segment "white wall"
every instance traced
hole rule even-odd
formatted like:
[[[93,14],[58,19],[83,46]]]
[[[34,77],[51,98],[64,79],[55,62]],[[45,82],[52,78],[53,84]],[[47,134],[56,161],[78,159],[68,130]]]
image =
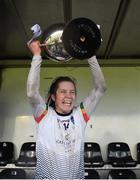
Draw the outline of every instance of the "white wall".
[[[88,124],[86,132],[86,141],[92,141],[99,142],[103,153],[104,160],[106,160],[106,151],[108,143],[114,141],[123,141],[128,142],[132,151],[133,158],[136,158],[136,143],[140,141],[140,73],[140,67],[103,67],[102,69],[104,73],[107,84],[107,89],[106,93],[102,99]],[[4,70],[2,77],[2,82],[0,94],[0,140],[6,140],[13,141],[16,145],[16,156],[18,156],[19,150],[22,143],[26,141],[35,141],[35,134],[36,130],[35,123],[32,116],[32,111],[27,99],[26,94],[26,81],[29,68],[8,68]],[[83,96],[83,99],[92,87],[92,78],[89,70],[87,67],[71,68],[45,68],[47,67],[41,69],[41,93],[44,98],[51,82],[54,77],[61,75],[69,75],[73,76],[77,78],[78,95],[77,100],[78,104]]]

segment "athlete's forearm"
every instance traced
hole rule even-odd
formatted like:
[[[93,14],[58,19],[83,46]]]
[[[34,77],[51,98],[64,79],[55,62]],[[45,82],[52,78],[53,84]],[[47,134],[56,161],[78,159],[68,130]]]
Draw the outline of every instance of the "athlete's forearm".
[[[34,115],[37,116],[38,116],[42,113],[45,108],[45,103],[43,99],[42,98],[39,93],[40,83],[40,69],[42,60],[41,56],[37,55],[39,56],[34,56],[31,63],[31,67],[29,73],[27,81],[27,95],[32,106]]]
[[[106,85],[104,77],[100,67],[97,60],[95,56],[91,58],[88,61],[91,71],[93,78],[93,86],[94,86],[90,93],[89,94],[85,99],[83,102],[84,107],[86,110],[89,116],[92,114],[96,107],[96,106],[100,100],[106,89]]]
[[[96,58],[96,56],[91,57],[93,58],[88,59],[88,61],[91,71],[93,78],[94,88],[100,90],[102,92],[104,92],[106,89],[106,85],[103,73],[102,72],[100,67]]]

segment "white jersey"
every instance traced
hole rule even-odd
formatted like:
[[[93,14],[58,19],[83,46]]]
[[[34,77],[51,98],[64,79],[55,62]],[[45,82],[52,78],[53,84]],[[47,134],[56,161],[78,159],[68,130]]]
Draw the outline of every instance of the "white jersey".
[[[41,179],[84,179],[84,134],[86,123],[95,109],[99,101],[104,93],[105,88],[105,84],[104,77],[95,56],[87,60],[89,64],[92,74],[94,83],[94,87],[83,101],[81,105],[76,108],[74,108],[71,114],[64,116],[58,115],[50,106],[46,112],[46,105],[45,101],[41,96],[39,92],[40,82],[40,68],[42,60],[41,56],[34,56],[31,65],[30,71],[28,76],[27,85],[27,94],[31,105],[33,110],[33,114],[35,118],[38,123],[38,129],[36,146],[37,146],[36,152],[37,160],[36,174],[36,178]]]
[[[87,119],[84,116],[83,111],[80,107],[74,108],[72,113],[68,115],[64,116],[58,115],[50,106],[47,111],[44,112],[41,118],[37,119],[38,125],[37,139],[36,146],[37,165],[36,170],[36,178],[39,179],[45,179],[43,178],[50,179],[84,179],[84,133]]]

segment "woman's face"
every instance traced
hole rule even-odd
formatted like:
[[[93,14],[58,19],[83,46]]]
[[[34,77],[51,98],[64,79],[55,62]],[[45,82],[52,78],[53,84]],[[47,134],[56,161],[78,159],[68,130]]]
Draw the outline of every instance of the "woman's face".
[[[76,97],[76,92],[75,87],[73,83],[68,81],[63,81],[59,83],[58,88],[55,95],[52,95],[52,99],[55,101],[55,110],[59,113],[65,114],[70,112],[73,108],[75,103]]]

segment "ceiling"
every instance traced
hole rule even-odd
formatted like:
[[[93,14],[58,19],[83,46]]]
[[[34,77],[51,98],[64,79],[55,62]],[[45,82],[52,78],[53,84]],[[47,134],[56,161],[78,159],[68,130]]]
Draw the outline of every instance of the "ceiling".
[[[0,20],[1,24],[0,33],[0,64],[2,65],[11,64],[20,63],[32,57],[26,46],[26,42],[31,38],[32,34],[30,27],[35,24],[39,24],[42,30],[45,30],[47,26],[57,23],[66,23],[75,18],[80,17],[84,17],[88,18],[92,20],[101,26],[101,32],[103,41],[97,53],[97,57],[101,60],[104,65],[112,64],[129,65],[140,65],[140,10],[140,0],[22,0],[0,0]],[[80,64],[84,64],[84,61],[80,61]],[[72,64],[76,63],[73,60],[71,63]]]

